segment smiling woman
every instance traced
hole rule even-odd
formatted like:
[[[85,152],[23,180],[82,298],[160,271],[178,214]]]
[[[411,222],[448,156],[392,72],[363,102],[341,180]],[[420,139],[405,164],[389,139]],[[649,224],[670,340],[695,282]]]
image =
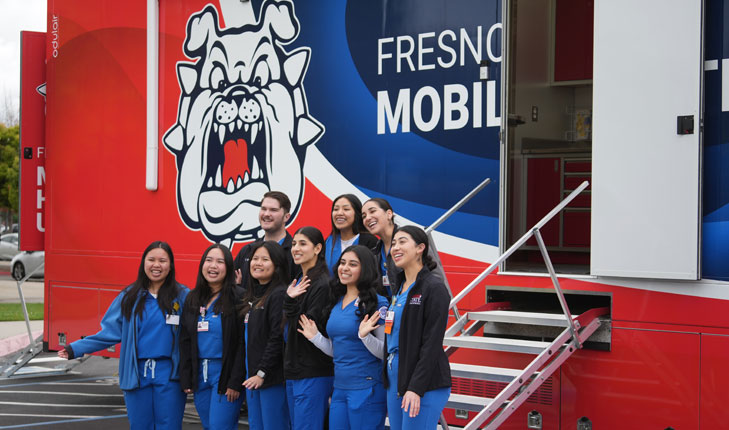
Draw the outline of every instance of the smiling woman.
[[[165,242],[158,241],[152,243],[145,249],[139,266],[137,280],[121,292],[112,303],[101,321],[101,330],[97,333],[67,345],[57,354],[62,358],[73,358],[101,350],[121,342],[122,346],[119,361],[119,385],[123,391],[131,428],[181,428],[185,399],[179,381],[181,372],[180,361],[180,315],[184,310],[189,289],[175,281],[174,257],[170,246]]]
[[[391,251],[395,264],[403,270],[397,277],[396,290],[386,316],[385,327],[385,350],[388,355],[384,366],[385,384],[387,391],[387,408],[391,429],[435,429],[441,412],[450,394],[451,380],[449,363],[442,346],[448,315],[449,293],[441,278],[431,272],[437,266],[428,254],[429,241],[424,231],[418,227],[409,225],[401,228],[394,234]]]
[[[246,342],[246,379],[243,383],[246,389],[249,425],[253,429],[285,429],[290,427],[283,367],[283,333],[281,329],[283,301],[286,291],[289,272],[284,248],[275,241],[262,241],[253,243],[246,293],[243,299],[240,312],[244,320],[244,330]]]
[[[181,354],[180,387],[187,393],[194,393],[195,406],[205,429],[236,429],[241,402],[240,392],[244,376],[240,364],[243,360],[244,348],[241,330],[242,322],[235,307],[241,296],[235,286],[235,276],[233,266],[233,258],[229,250],[223,245],[213,244],[204,252],[200,262],[196,286],[187,299],[181,323],[182,329],[180,344]]]
[[[345,194],[337,197],[332,201],[331,216],[331,220],[332,228],[330,236],[326,239],[326,252],[327,264],[333,275],[336,275],[335,270],[343,250],[350,246],[360,244],[370,249],[376,245],[377,239],[365,229],[362,218],[362,205],[359,199],[353,194]]]

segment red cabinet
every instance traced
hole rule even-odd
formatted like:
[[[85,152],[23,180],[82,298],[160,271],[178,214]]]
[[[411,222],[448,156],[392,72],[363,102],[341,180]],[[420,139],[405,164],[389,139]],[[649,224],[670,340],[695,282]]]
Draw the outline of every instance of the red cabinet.
[[[528,158],[527,169],[526,221],[528,226],[533,226],[561,201],[565,198],[583,182],[591,180],[591,163],[589,159],[565,155],[545,158]],[[583,251],[589,250],[590,242],[590,218],[591,196],[588,189],[579,194],[562,212],[543,227],[540,231],[546,245],[556,250]],[[536,245],[536,239],[530,239],[528,245]]]
[[[554,77],[555,82],[588,80],[592,79],[593,53],[594,5],[594,0],[556,0],[555,13]]]

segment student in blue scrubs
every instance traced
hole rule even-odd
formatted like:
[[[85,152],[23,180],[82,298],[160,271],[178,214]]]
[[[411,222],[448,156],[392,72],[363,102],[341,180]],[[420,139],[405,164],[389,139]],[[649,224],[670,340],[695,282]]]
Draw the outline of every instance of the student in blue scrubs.
[[[289,273],[287,256],[283,247],[274,241],[261,241],[252,243],[246,294],[243,298],[240,312],[244,319],[246,346],[246,361],[247,379],[242,383],[246,390],[246,399],[248,407],[248,421],[250,430],[290,430],[290,419],[287,402],[283,366],[283,333],[281,327],[284,297],[286,292]]]
[[[179,349],[180,317],[189,289],[176,282],[174,260],[171,248],[166,242],[157,241],[150,244],[144,251],[135,282],[122,290],[109,307],[101,322],[101,330],[97,333],[67,345],[57,354],[62,358],[70,359],[102,350],[121,342],[119,365],[119,384],[123,392],[131,429],[181,429],[186,396],[179,385]]]
[[[328,414],[328,406],[333,384],[333,360],[307,340],[305,336],[297,331],[299,320],[302,315],[319,322],[319,330],[324,331],[323,322],[325,321],[324,312],[329,300],[329,272],[325,258],[324,240],[320,231],[313,227],[302,227],[294,234],[291,251],[295,263],[301,267],[304,276],[297,283],[288,286],[284,300],[284,334],[285,338],[284,361],[284,371],[291,422],[293,430],[320,430],[324,428]]]
[[[363,224],[362,217],[362,205],[359,199],[353,194],[344,194],[335,198],[332,203],[331,216],[332,227],[330,236],[326,239],[325,249],[327,264],[331,271],[332,275],[336,277],[336,267],[339,263],[339,259],[343,250],[350,246],[359,244],[371,249],[377,245],[377,239],[372,234],[368,233]]]
[[[348,247],[342,255],[337,268],[337,278],[332,284],[329,314],[326,329],[328,338],[320,333],[314,321],[302,314],[299,332],[329,356],[333,356],[334,366],[334,384],[329,417],[329,430],[361,430],[384,429],[386,410],[385,392],[382,379],[382,368],[384,333],[384,319],[388,301],[376,293],[380,278],[375,259],[369,249],[361,245]]]
[[[389,299],[391,298],[397,277],[401,270],[396,266],[392,260],[390,249],[393,237],[398,228],[394,221],[395,216],[392,208],[387,200],[380,198],[371,198],[365,202],[362,208],[362,216],[364,225],[370,233],[379,237],[379,242],[371,249],[378,261],[383,287],[381,294],[385,296]]]
[[[213,244],[206,249],[201,259],[195,289],[188,295],[182,319],[180,380],[182,389],[187,393],[194,393],[194,403],[204,429],[220,430],[237,429],[242,399],[240,394],[244,377],[243,362],[244,358],[243,325],[236,307],[242,296],[236,288],[233,258],[228,248],[220,244]]]
[[[394,236],[390,252],[396,265],[403,270],[397,281],[398,288],[386,315],[385,330],[385,349],[387,356],[385,363],[385,386],[387,390],[387,408],[391,430],[430,429],[435,430],[441,413],[449,397],[451,382],[449,363],[443,348],[443,340],[448,318],[450,297],[442,279],[430,271],[437,267],[428,254],[428,237],[422,229],[414,226],[405,226],[398,229]]]

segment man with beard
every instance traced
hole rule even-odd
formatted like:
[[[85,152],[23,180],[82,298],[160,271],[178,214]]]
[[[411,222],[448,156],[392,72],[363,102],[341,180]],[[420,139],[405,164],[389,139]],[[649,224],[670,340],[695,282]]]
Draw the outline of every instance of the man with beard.
[[[283,247],[287,258],[289,279],[286,280],[287,283],[301,275],[301,269],[294,264],[291,252],[292,236],[285,230],[285,225],[291,216],[289,212],[291,207],[290,201],[287,195],[279,191],[270,191],[265,193],[260,205],[259,220],[261,228],[264,232],[264,236],[255,241],[276,241]],[[244,289],[246,288],[247,276],[243,275],[249,273],[250,268],[251,250],[252,243],[242,248],[235,258],[234,267],[235,267],[236,283]]]

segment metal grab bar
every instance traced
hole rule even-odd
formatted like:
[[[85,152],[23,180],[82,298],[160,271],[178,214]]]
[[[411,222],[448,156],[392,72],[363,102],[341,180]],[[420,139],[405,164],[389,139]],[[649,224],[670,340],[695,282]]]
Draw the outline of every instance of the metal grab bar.
[[[432,232],[453,214],[491,182],[491,178],[487,178],[478,185],[459,201],[428,227],[424,230],[429,239],[430,254],[437,264],[437,271],[443,280],[452,300],[453,298],[452,291],[444,271],[435,242],[432,236]],[[457,307],[452,307],[456,319],[460,319],[460,317]]]
[[[478,193],[484,188],[491,182],[491,178],[487,178],[471,191],[458,202],[439,218],[428,227],[425,229],[425,233],[428,234],[433,231],[438,227],[448,218],[454,213],[458,210],[474,196]]]
[[[584,181],[583,183],[555,207],[499,257],[486,269],[470,283],[455,297],[450,302],[449,309],[454,308],[457,303],[461,300],[491,273],[504,261],[526,242],[542,227],[564,208],[580,193],[589,186],[589,181]],[[556,283],[555,288],[560,296],[561,304],[564,299],[558,283]],[[566,302],[564,302],[563,307],[570,321],[573,321],[566,306]],[[541,236],[537,236],[540,243],[540,248],[544,245],[540,240]],[[546,254],[546,248],[543,249],[543,255]],[[551,268],[550,275],[553,275],[553,268]],[[552,279],[556,282],[556,274]],[[551,266],[551,261],[548,265],[549,270]],[[544,261],[549,261],[547,256]]]

